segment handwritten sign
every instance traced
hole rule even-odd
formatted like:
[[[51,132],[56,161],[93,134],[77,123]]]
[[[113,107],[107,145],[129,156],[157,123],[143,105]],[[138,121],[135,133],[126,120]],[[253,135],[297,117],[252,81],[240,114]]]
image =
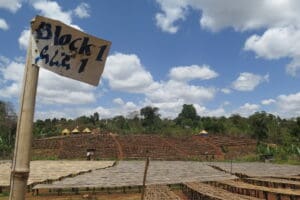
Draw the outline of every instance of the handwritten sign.
[[[61,75],[97,86],[99,83],[100,77],[103,71],[105,63],[111,44],[111,42],[94,37],[62,23],[62,22],[39,16],[36,16],[31,25],[32,43],[32,63]]]

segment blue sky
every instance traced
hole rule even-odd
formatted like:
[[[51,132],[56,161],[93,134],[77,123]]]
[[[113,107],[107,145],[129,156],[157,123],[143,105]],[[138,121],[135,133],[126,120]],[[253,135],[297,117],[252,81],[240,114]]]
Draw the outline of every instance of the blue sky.
[[[199,116],[229,116],[235,113],[245,116],[263,110],[287,118],[300,116],[300,93],[299,89],[300,53],[300,2],[296,0],[227,0],[143,0],[120,1],[115,0],[65,1],[27,0],[0,0],[0,39],[1,43],[0,60],[0,99],[12,102],[18,110],[19,93],[22,81],[29,31],[29,22],[36,14],[59,20],[95,36],[111,41],[112,45],[99,86],[95,87],[56,75],[43,69],[40,70],[35,114],[36,120],[55,117],[75,117],[99,112],[102,118],[129,114],[149,105],[159,107],[161,116],[173,118],[177,116],[184,104],[194,104]]]

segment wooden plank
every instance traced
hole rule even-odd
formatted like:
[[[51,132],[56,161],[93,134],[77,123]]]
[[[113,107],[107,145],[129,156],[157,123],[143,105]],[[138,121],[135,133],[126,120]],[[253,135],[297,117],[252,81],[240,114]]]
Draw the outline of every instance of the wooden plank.
[[[298,165],[277,164],[269,163],[249,162],[245,162],[243,163],[233,163],[233,167],[232,172],[235,173],[243,174],[252,177],[279,177],[294,176],[300,173],[300,166]],[[212,164],[212,165],[216,166],[228,172],[230,172],[230,168],[231,166],[229,162],[216,162]]]
[[[275,188],[271,188],[262,186],[258,186],[246,183],[244,183],[240,181],[224,180],[226,181],[220,181],[216,182],[216,185],[220,186],[226,189],[230,189],[234,188],[239,190],[239,189],[247,191],[255,190],[256,191],[261,191],[266,193],[279,194],[289,196],[300,197],[300,190],[289,189]],[[230,187],[227,187],[228,186]],[[243,194],[243,191],[242,192]]]
[[[144,199],[147,200],[180,200],[181,198],[175,194],[175,193],[171,191],[169,187],[165,185],[150,185],[148,186],[147,186],[145,191],[145,195]]]
[[[285,188],[300,189],[300,182],[298,181],[294,181],[286,179],[274,178],[270,178],[267,177],[263,178],[252,178],[244,179],[243,181],[251,184],[267,186],[268,187],[274,187],[279,188],[277,187]]]
[[[300,176],[273,176],[269,178],[279,179],[283,179],[295,181],[300,181]]]
[[[212,186],[207,184],[196,182],[192,182],[188,183],[184,183],[184,187],[188,187],[183,189],[185,193],[190,193],[186,195],[190,196],[188,197],[193,197],[193,199],[200,199],[204,198],[207,199],[226,200],[259,200],[258,198],[242,195],[237,194],[229,192],[225,190],[218,188]],[[188,191],[192,189],[192,193]]]

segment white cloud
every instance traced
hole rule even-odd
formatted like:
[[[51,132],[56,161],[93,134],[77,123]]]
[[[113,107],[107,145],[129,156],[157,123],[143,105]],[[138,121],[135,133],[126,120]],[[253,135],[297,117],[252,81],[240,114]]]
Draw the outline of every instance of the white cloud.
[[[50,18],[58,20],[72,27],[77,29],[82,30],[78,25],[72,24],[72,13],[76,11],[71,10],[67,11],[63,11],[61,7],[58,3],[54,1],[42,0],[34,0],[36,1],[31,1],[33,8],[40,12],[40,15]],[[22,31],[20,36],[18,40],[20,48],[23,49],[27,49],[29,41],[30,32],[29,29],[26,29]]]
[[[211,70],[209,66],[205,65],[201,66],[196,65],[192,65],[190,66],[183,66],[173,67],[170,71],[169,75],[171,79],[179,81],[189,81],[195,79],[206,80],[214,78],[218,76],[218,75],[215,71]]]
[[[240,73],[239,77],[232,83],[232,87],[236,90],[241,91],[251,91],[255,89],[258,85],[269,80],[269,76],[268,74],[264,76],[254,74],[246,72],[242,72],[244,73]]]
[[[38,104],[77,104],[83,104],[95,102],[96,98],[94,92],[95,88],[89,85],[70,79],[57,75],[51,72],[40,68],[39,79],[37,94]],[[1,64],[0,72],[0,76],[4,83],[0,91],[0,96],[8,98],[12,98],[19,97],[20,90],[23,78],[24,68],[25,64],[14,61],[8,61],[5,65]]]
[[[59,20],[67,24],[71,24],[72,23],[72,19],[71,17],[72,11],[63,11],[59,4],[58,3],[54,1],[42,0],[37,0],[39,1],[34,1],[32,5],[36,10],[40,11],[43,16]]]
[[[149,104],[147,105],[151,105],[159,108],[159,113],[160,113],[162,118],[167,118],[172,119],[176,118],[181,111],[182,109],[183,104],[185,104],[183,100],[177,100],[179,101],[169,102],[165,102]],[[222,107],[220,107],[216,109],[209,109],[202,105],[196,103],[192,103],[195,108],[198,115],[201,116],[214,116],[216,117],[225,116],[227,115],[225,109]]]
[[[156,102],[160,102],[177,101],[178,99],[182,99],[186,103],[200,102],[202,103],[208,100],[210,100],[214,98],[216,91],[214,88],[208,88],[200,86],[192,85],[190,85],[184,82],[180,82],[172,80],[167,81],[169,82],[164,82],[160,83],[158,87],[154,90],[146,94],[151,101]]]
[[[36,118],[34,119],[39,119],[41,120],[57,118],[58,119],[63,118],[67,118],[67,119],[75,117],[71,112],[70,110],[70,113],[65,111],[69,111],[67,110],[52,110],[42,111],[38,110],[37,112],[36,110],[34,117]],[[74,109],[73,112],[74,114]],[[70,114],[72,115],[69,115]]]
[[[199,108],[206,108],[202,105],[206,102],[213,99],[215,96],[216,90],[213,88],[208,88],[194,85],[190,85],[185,82],[180,82],[172,80],[167,81],[159,83],[157,88],[153,90],[148,92],[145,94],[147,98],[143,105],[151,105],[160,108],[160,113],[163,117],[172,118],[176,117],[181,110],[183,104],[191,104],[198,105],[199,111],[202,110]]]
[[[0,86],[1,86],[0,91],[0,97],[7,98],[15,97],[19,97],[20,86],[21,88],[20,82],[22,81],[23,75],[24,64],[13,61],[12,62],[6,58],[3,57],[3,62],[0,63],[0,75],[1,79]]]
[[[97,112],[101,115],[100,116],[101,119],[110,118],[114,116],[120,115],[117,111],[117,114],[115,111],[115,113],[110,109],[104,108],[100,106],[95,109],[93,109],[91,113]],[[86,115],[86,111],[82,113],[82,115]]]
[[[196,103],[201,104],[214,98],[217,89],[188,84],[187,80],[191,80],[195,78],[202,78],[202,79],[214,77],[218,75],[207,66],[201,67],[195,65],[188,67],[181,67],[173,68],[169,73],[170,80],[166,81],[156,82],[152,79],[150,72],[146,71],[137,55],[116,53],[108,57],[106,67],[103,74],[103,78],[107,79],[111,89],[127,92],[144,94],[146,96],[146,100],[140,105],[152,105],[161,109],[162,116],[173,117],[179,111],[184,103]],[[115,99],[114,102],[118,104],[122,105],[121,99]],[[194,75],[183,74],[183,71],[194,73]],[[180,72],[182,72],[180,76]]]
[[[21,8],[22,4],[21,5],[22,0],[0,0],[0,8],[3,8],[8,10],[14,13]]]
[[[161,114],[161,117],[164,118],[172,118],[170,119],[177,117],[178,113],[181,111],[182,107],[183,103],[184,104],[182,99],[175,100],[171,101],[167,101],[163,102],[162,101],[156,102],[151,102],[151,100],[147,99],[144,103],[146,107],[146,105],[151,105],[151,106],[159,108],[159,114]]]
[[[277,28],[273,28],[266,31],[262,36],[254,35],[247,39],[245,43],[244,49],[246,50],[255,52],[258,57],[269,59],[278,59],[286,57],[293,59],[286,69],[290,75],[296,75],[296,73],[300,68],[300,29],[295,27],[289,26],[290,27]]]
[[[245,103],[245,104],[238,109],[234,112],[232,113],[237,113],[241,115],[241,116],[245,116],[246,117],[256,112],[260,109],[260,106],[256,104]]]
[[[231,92],[232,91],[228,88],[222,88],[221,91],[222,92],[225,94],[230,94]]]
[[[209,110],[210,109],[206,109],[202,114],[200,112],[200,116],[204,116],[217,117],[225,116],[227,115],[225,109],[221,107],[220,108]]]
[[[300,13],[299,15],[300,3],[296,0],[281,0],[277,1],[265,0],[238,0],[240,1],[232,0],[223,1],[215,0],[156,0],[160,6],[161,12],[156,14],[156,23],[163,31],[171,33],[176,33],[180,27],[177,24],[179,20],[183,20],[188,16],[188,11],[193,10],[199,12],[200,16],[200,25],[204,28],[208,29],[212,31],[217,31],[227,27],[233,27],[236,31],[254,30],[252,29],[267,28],[277,26],[286,26],[290,24],[300,25]]]
[[[146,92],[149,88],[154,82],[150,73],[150,72],[146,71],[140,61],[137,55],[133,54],[128,54],[116,53],[110,56],[109,56],[107,60],[105,70],[104,68],[103,78],[107,79],[112,90],[116,90],[135,93],[141,93]]]
[[[4,19],[0,18],[0,29],[4,30],[8,30],[9,28],[8,24],[7,23]]]
[[[178,114],[177,111],[179,111],[184,103],[199,103],[201,104],[214,98],[216,91],[214,88],[208,88],[197,85],[191,85],[184,81],[196,78],[203,78],[201,79],[210,78],[217,76],[215,72],[206,67],[193,66],[189,67],[181,67],[173,68],[169,73],[170,80],[166,81],[156,82],[153,80],[150,72],[146,71],[137,55],[131,54],[126,54],[116,53],[108,57],[106,67],[103,74],[103,78],[107,80],[111,89],[127,92],[144,94],[146,96],[146,100],[140,104],[140,107],[150,105],[160,108],[162,116],[173,117]],[[181,74],[182,76],[178,75],[180,71],[190,71],[196,75],[190,76]],[[113,101],[119,105],[126,105],[122,99],[118,98]]]
[[[86,3],[82,3],[80,4],[75,8],[74,13],[74,14],[80,18],[86,18],[90,17],[90,6]]]
[[[124,101],[120,98],[115,98],[113,101],[114,103],[120,105],[124,105]]]
[[[125,112],[128,113],[129,111],[133,111],[137,109],[138,109],[138,107],[135,103],[130,101],[131,102],[126,102],[124,106],[125,110],[126,108]],[[125,114],[124,115],[125,117]]]
[[[19,94],[20,89],[20,85],[16,83],[13,83],[11,84],[6,87],[4,87],[0,88],[0,97],[7,98],[11,98],[13,96],[17,96],[15,95]]]
[[[222,106],[227,106],[231,104],[229,101],[224,101],[222,104]]]
[[[132,102],[127,102],[123,105],[121,105],[117,107],[111,107],[107,108],[100,106],[99,106],[95,108],[84,108],[78,109],[76,116],[88,115],[87,116],[94,114],[92,113],[98,112],[100,116],[101,119],[108,118],[110,118],[121,115],[124,116],[128,115],[128,114],[138,110],[140,109],[137,105]],[[67,111],[68,113],[70,112],[68,111]]]
[[[237,1],[233,0],[225,1],[220,1],[215,0],[211,1],[197,1],[196,6],[201,9],[202,9],[203,13],[200,21],[200,25],[213,31],[217,31],[226,27],[232,27],[236,30],[241,31],[256,29],[261,28],[266,28],[274,26],[280,26],[287,25],[293,23],[299,23],[299,12],[297,11],[300,7],[299,1],[295,0],[281,0],[277,1],[265,0],[254,0],[250,1],[244,0]]]
[[[96,89],[88,85],[71,79],[65,78],[43,69],[40,70],[37,97],[37,106],[42,105],[37,111],[37,116],[44,117],[46,112],[43,105],[50,104],[52,108],[50,114],[56,113],[62,117],[68,116],[73,117],[86,113],[92,113],[100,110],[105,113],[103,116],[110,117],[118,115],[126,115],[143,107],[149,105],[156,106],[160,108],[162,116],[176,117],[182,106],[185,103],[198,105],[204,108],[203,103],[213,99],[217,90],[212,87],[205,87],[198,85],[192,85],[187,82],[172,80],[157,82],[153,81],[152,77],[150,72],[146,71],[139,58],[133,54],[129,55],[118,53],[108,57],[108,61],[103,75],[104,79],[108,80],[109,86],[114,90],[118,90],[145,95],[146,100],[142,100],[137,104],[133,102],[126,102],[120,98],[116,98],[112,101],[118,106],[107,108],[100,107],[96,108],[74,109],[69,109],[68,105],[79,105],[83,108],[87,105],[96,101]],[[2,96],[6,95],[6,98],[14,98],[19,96],[21,82],[23,74],[24,66],[24,62],[10,61],[4,57],[0,57],[2,65],[0,73],[5,83],[1,90]],[[220,113],[220,109],[216,111],[208,111],[207,114],[216,112]],[[66,106],[62,113],[62,105]]]
[[[160,5],[163,11],[162,13],[157,13],[155,17],[156,21],[156,25],[162,29],[162,31],[170,33],[175,33],[177,32],[179,27],[175,25],[175,22],[179,20],[184,20],[187,10],[186,5],[187,7],[186,1],[180,0],[157,0],[157,1]]]
[[[20,36],[18,40],[20,48],[26,50],[28,47],[30,34],[30,30],[26,29],[22,31]]]
[[[298,93],[286,95],[279,95],[277,98],[276,104],[278,108],[278,113],[285,117],[296,117],[300,115],[300,92],[298,92]]]
[[[4,56],[0,55],[0,65],[1,67],[5,65],[8,65],[10,62],[9,58],[8,58]]]
[[[57,118],[62,118],[60,117],[69,118],[75,118],[83,115],[88,116],[93,115],[93,113],[98,112],[100,116],[101,119],[106,118],[111,118],[116,116],[121,115],[125,116],[140,109],[141,108],[132,102],[124,102],[124,104],[116,107],[112,107],[106,108],[101,106],[93,107],[88,106],[72,107],[66,107],[62,109],[58,110],[37,110],[35,118],[38,119],[43,119],[56,117]]]
[[[8,59],[4,65],[1,65],[0,72],[4,81],[16,81],[14,82],[20,81],[21,78],[22,80],[24,68],[24,63],[19,63],[15,61],[10,61]]]
[[[134,103],[130,101],[128,102],[122,102],[125,103],[116,107],[105,108],[100,106],[96,108],[90,109],[85,109],[85,110],[82,114],[88,113],[93,114],[91,113],[97,112],[99,113],[101,118],[111,118],[119,115],[126,116],[130,113],[140,110],[141,106],[142,105],[137,105]]]
[[[68,118],[73,118],[73,119],[84,115],[87,116],[93,115],[93,113],[97,112],[100,114],[100,118],[104,118],[113,116],[110,114],[112,114],[110,110],[102,107],[101,106],[93,108],[91,107],[76,107],[72,106],[74,107],[65,107],[61,109],[54,110],[50,109],[42,110],[37,110],[35,114],[35,119],[39,119],[56,118],[65,118],[70,119]]]
[[[262,100],[261,103],[261,104],[265,105],[269,105],[274,103],[277,102],[273,99],[264,99],[266,100]]]
[[[52,72],[42,69],[41,68],[39,76],[39,82],[37,95],[41,103],[46,104],[74,104],[74,105],[91,103],[96,101],[95,92],[94,94],[95,89],[94,87],[84,83],[60,76]]]
[[[156,14],[156,24],[163,31],[171,33],[176,33],[179,29],[178,22],[186,19],[190,11],[198,12],[200,17],[199,21],[202,28],[207,29],[214,32],[219,31],[225,28],[232,28],[236,31],[259,30],[265,29],[266,31],[260,36],[255,34],[247,39],[244,49],[255,52],[258,57],[269,59],[291,58],[291,62],[286,67],[286,72],[294,77],[300,69],[300,22],[300,1],[296,0],[278,0],[274,1],[270,0],[238,0],[229,0],[225,1],[215,0],[156,0],[162,11]]]

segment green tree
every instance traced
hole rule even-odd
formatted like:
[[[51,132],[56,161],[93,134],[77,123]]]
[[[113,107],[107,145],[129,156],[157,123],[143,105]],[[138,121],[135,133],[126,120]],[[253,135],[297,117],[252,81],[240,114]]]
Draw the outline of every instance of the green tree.
[[[194,108],[193,104],[184,104],[181,111],[178,116],[175,120],[176,124],[182,126],[180,127],[189,128],[197,128],[199,125],[199,121],[200,117],[198,116],[195,107]]]
[[[291,135],[300,139],[300,117],[297,117],[295,123],[292,125],[291,130]]]
[[[257,112],[255,113],[249,117],[249,121],[252,133],[252,137],[258,140],[259,141],[263,140],[268,138],[268,120],[266,112]]]
[[[12,149],[13,148],[16,131],[17,123],[17,117],[15,112],[11,103],[7,102],[0,101],[0,148],[0,152],[10,152]]]
[[[208,131],[210,133],[219,133],[224,134],[226,130],[224,124],[223,120],[222,118],[208,117],[202,117],[201,120],[202,125],[204,129]]]
[[[89,117],[84,115],[82,116],[81,116],[77,118],[76,118],[75,122],[76,121],[78,125],[86,125],[92,123],[93,123],[93,115],[92,115]]]
[[[89,121],[95,126],[97,122],[98,122],[100,117],[99,118],[99,114],[100,113],[96,112],[94,114],[90,116],[90,120]]]
[[[161,123],[160,114],[158,113],[159,109],[156,107],[147,106],[143,108],[140,111],[141,116],[143,117],[142,121],[142,125],[148,133],[153,133],[160,129]]]
[[[128,129],[129,131],[129,126],[127,120],[124,116],[120,115],[115,117],[112,120],[113,126],[115,130],[113,130],[121,133],[127,133]]]
[[[44,135],[45,133],[45,122],[43,120],[39,120],[38,118],[34,124],[33,133],[35,137],[40,137]]]

